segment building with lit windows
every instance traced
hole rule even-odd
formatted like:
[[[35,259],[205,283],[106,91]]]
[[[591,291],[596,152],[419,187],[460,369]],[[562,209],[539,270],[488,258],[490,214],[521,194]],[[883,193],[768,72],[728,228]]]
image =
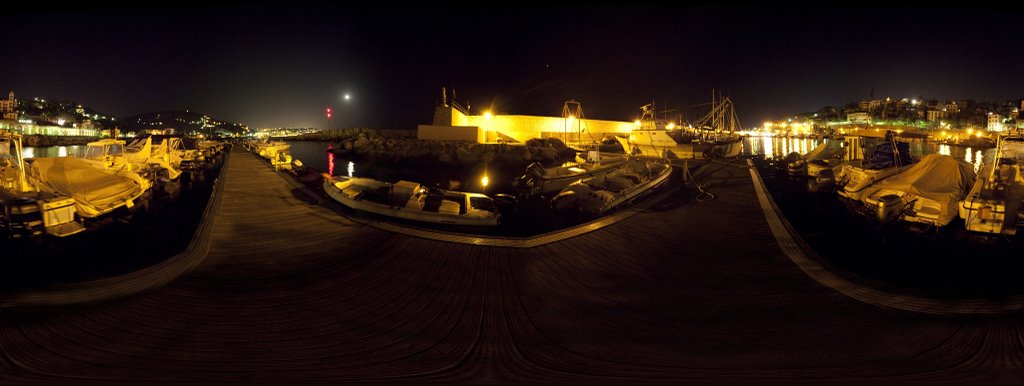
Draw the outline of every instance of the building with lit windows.
[[[864,112],[856,112],[847,114],[847,120],[852,123],[871,123],[871,117],[868,113]]]
[[[1006,129],[1003,120],[1004,117],[1002,115],[994,113],[989,113],[988,116],[987,130],[997,132],[1005,131]]]
[[[4,100],[0,100],[0,115],[1,113],[4,120],[14,121],[18,121],[18,114],[16,109],[17,103],[14,92],[10,91],[8,99]]]

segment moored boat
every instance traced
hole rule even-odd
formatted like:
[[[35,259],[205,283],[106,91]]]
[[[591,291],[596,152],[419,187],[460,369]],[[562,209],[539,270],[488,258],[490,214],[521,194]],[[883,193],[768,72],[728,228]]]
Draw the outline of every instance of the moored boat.
[[[515,184],[517,189],[526,194],[547,194],[559,192],[574,183],[588,180],[616,170],[627,162],[627,157],[601,157],[592,163],[582,159],[583,162],[572,162],[558,167],[546,168],[538,162],[530,164],[523,175],[517,179]]]
[[[6,230],[9,237],[16,237],[40,235],[44,233],[59,237],[69,236],[83,231],[84,227],[75,218],[76,211],[74,199],[68,196],[38,189],[29,181],[26,170],[27,166],[22,156],[22,135],[0,129],[0,227]]]
[[[967,194],[975,177],[973,166],[949,156],[936,154],[929,154],[903,172],[883,180],[864,189],[861,200],[864,204],[865,212],[877,215],[879,219],[886,222],[898,219],[941,227],[948,224],[957,217],[959,203]]]
[[[869,159],[855,159],[842,164],[835,173],[835,177],[838,188],[837,193],[842,198],[854,200],[859,200],[864,189],[877,182],[906,170],[914,163],[910,155],[908,142],[896,142],[889,132],[885,141],[877,145]]]
[[[601,215],[628,202],[641,195],[649,192],[666,182],[672,170],[671,165],[663,160],[643,160],[634,158],[614,171],[592,179],[570,185],[551,200],[552,206],[557,209],[566,209],[574,207],[584,214],[591,215]]]
[[[333,199],[350,208],[385,216],[415,221],[439,224],[480,227],[497,226],[501,215],[496,208],[493,199],[484,194],[467,192],[452,191],[425,187],[416,182],[404,181],[393,183],[358,177],[336,176],[325,180],[323,186],[326,193]]]
[[[986,164],[982,167],[972,188],[965,199],[959,203],[959,216],[964,219],[966,229],[974,232],[1012,235],[1016,234],[1019,224],[1023,223],[1021,207],[1024,202],[1024,177],[1021,167],[1024,162],[1024,133],[1015,131],[998,139],[998,143],[993,161]]]

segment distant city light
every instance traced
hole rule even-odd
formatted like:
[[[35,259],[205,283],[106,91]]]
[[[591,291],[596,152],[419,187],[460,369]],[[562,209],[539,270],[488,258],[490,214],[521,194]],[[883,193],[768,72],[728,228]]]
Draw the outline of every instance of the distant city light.
[[[346,93],[345,95],[344,93],[344,100],[346,100],[346,101],[351,99],[351,98],[350,94]]]
[[[482,177],[481,182],[482,186],[486,188],[489,184],[489,178],[486,174]]]
[[[671,130],[675,128],[675,124],[674,123],[670,123],[667,125],[667,129]]]
[[[487,119],[491,119],[493,116],[491,112],[490,111],[486,111],[485,113],[484,111],[484,118]]]

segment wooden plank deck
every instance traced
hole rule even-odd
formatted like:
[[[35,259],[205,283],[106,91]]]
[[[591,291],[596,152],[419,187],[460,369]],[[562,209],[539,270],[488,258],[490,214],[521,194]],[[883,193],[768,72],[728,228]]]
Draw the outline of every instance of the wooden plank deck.
[[[708,168],[707,187],[718,199],[699,203],[681,194],[668,196],[621,222],[575,237],[526,249],[460,244],[404,235],[366,226],[297,198],[295,188],[247,152],[234,150],[207,257],[198,268],[163,287],[117,301],[30,312],[9,311],[0,323],[0,382],[98,380],[139,382],[149,380],[415,382],[660,382],[694,380],[862,380],[879,378],[920,381],[1019,380],[1024,375],[1018,317],[946,317],[874,307],[840,294],[808,277],[783,254],[762,211],[749,169],[741,162]]]

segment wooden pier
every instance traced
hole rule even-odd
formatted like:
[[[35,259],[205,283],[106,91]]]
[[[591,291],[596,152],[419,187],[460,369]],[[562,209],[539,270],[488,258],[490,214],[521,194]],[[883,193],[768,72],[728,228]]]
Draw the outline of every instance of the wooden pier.
[[[537,245],[475,245],[358,222],[304,199],[302,190],[237,146],[232,152],[187,264],[174,265],[177,277],[155,286],[126,297],[75,305],[6,308],[0,326],[0,382],[97,380],[141,382],[151,380],[398,382],[657,382],[696,380],[857,380],[970,381],[978,379],[1020,380],[1024,373],[1018,316],[943,316],[871,304],[871,299],[857,299],[806,272],[815,262],[794,260],[791,254],[799,243],[777,239],[783,219],[771,219],[757,176],[744,161],[715,161],[694,174],[717,199],[699,203],[684,189],[654,197],[648,205],[608,224]],[[45,295],[19,304],[47,304]],[[165,271],[148,274],[166,278]]]

